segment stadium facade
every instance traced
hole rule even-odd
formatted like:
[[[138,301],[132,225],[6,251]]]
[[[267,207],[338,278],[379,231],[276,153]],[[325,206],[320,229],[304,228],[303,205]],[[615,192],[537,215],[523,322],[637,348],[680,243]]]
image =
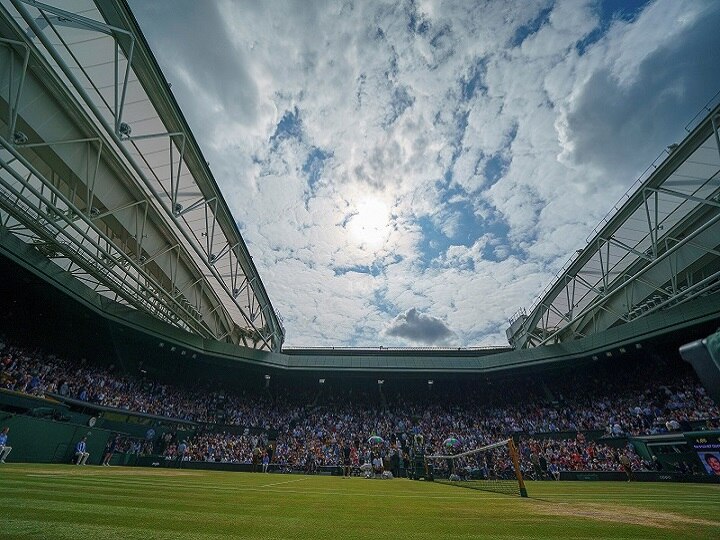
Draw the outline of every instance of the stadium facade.
[[[95,320],[91,330],[129,363],[131,358],[154,356],[164,366],[190,361],[224,368],[234,366],[266,373],[284,373],[431,376],[465,373],[478,375],[517,369],[535,369],[617,355],[671,342],[673,347],[714,331],[720,318],[720,105],[712,104],[687,127],[687,137],[666,151],[633,186],[529,310],[514,316],[507,334],[512,347],[480,349],[283,349],[284,330],[230,211],[127,3],[115,0],[75,0],[51,5],[28,0],[1,0],[0,5],[0,246],[6,275],[12,272],[16,283],[38,283],[38,303],[53,298],[68,321],[76,317]]]

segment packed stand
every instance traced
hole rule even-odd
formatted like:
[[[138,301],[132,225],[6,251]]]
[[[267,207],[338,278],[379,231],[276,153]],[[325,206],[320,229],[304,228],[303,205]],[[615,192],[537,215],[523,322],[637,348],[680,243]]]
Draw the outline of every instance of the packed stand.
[[[54,395],[118,409],[210,424],[190,441],[175,441],[164,449],[166,459],[258,464],[267,457],[275,468],[315,470],[319,467],[339,465],[343,446],[351,446],[353,467],[359,468],[375,459],[372,452],[379,452],[389,464],[407,462],[412,436],[422,432],[432,455],[445,453],[444,440],[452,435],[462,442],[463,449],[477,448],[519,433],[526,442],[523,456],[525,464],[533,454],[543,455],[549,468],[554,462],[560,470],[617,470],[619,458],[600,443],[586,443],[570,436],[563,441],[545,441],[536,434],[596,430],[613,437],[687,430],[691,422],[704,420],[709,428],[717,427],[720,411],[691,374],[676,374],[671,366],[658,364],[650,371],[639,362],[623,367],[623,378],[616,377],[611,368],[583,369],[554,380],[549,388],[540,380],[512,380],[492,386],[477,382],[459,382],[445,389],[422,393],[400,390],[384,397],[375,391],[328,390],[318,399],[316,391],[292,392],[288,388],[248,393],[184,388],[117,373],[112,367],[97,366],[85,361],[73,362],[39,351],[3,344],[0,348],[0,388],[37,396]],[[240,426],[278,435],[274,441],[247,431],[233,434],[211,426],[219,423],[229,426]],[[626,451],[633,467],[640,468],[637,457]],[[383,440],[372,445],[368,439],[377,434]],[[484,467],[487,463],[469,463],[467,467]],[[504,468],[508,464],[493,464],[493,468]],[[184,442],[182,456],[177,450]]]

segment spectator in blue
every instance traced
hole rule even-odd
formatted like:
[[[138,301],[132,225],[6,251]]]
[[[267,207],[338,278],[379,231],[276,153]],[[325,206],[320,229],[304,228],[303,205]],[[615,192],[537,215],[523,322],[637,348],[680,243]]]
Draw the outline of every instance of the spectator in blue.
[[[549,469],[548,469],[552,476],[555,480],[559,480],[560,478],[560,471],[558,466],[554,461],[550,464]]]
[[[83,437],[77,444],[75,449],[76,461],[76,465],[85,465],[90,454],[86,450],[86,443],[87,437]]]
[[[5,463],[5,460],[13,448],[7,444],[7,438],[8,440],[7,434],[9,431],[9,427],[5,426],[0,433],[0,463]]]

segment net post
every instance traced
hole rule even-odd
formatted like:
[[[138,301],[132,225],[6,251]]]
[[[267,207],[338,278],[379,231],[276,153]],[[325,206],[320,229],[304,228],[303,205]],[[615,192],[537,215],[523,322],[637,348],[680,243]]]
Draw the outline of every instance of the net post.
[[[527,491],[525,486],[523,477],[520,468],[519,459],[517,449],[514,442],[511,437],[508,441],[508,447],[514,467],[516,477],[518,482],[520,494],[521,497],[528,497]]]

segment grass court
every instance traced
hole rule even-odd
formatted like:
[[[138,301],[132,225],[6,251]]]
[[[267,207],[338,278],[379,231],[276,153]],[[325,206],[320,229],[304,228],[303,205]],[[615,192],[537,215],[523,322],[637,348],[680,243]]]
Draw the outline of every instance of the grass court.
[[[599,482],[527,482],[528,499],[421,481],[346,479],[339,477],[238,473],[142,468],[8,464],[0,466],[0,535],[3,539],[36,538],[104,540],[109,539],[217,539],[230,537],[253,539],[435,539],[492,538],[657,539],[720,538],[720,485],[694,484]]]

